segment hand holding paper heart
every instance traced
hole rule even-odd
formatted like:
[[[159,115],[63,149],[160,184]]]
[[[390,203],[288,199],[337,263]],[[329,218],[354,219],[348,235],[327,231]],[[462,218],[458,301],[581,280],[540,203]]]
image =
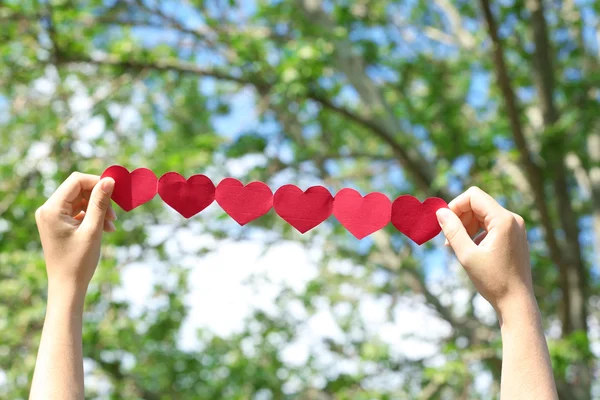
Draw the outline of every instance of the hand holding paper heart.
[[[274,193],[264,182],[252,182],[245,185],[237,179],[225,178],[216,187],[210,179],[203,175],[193,175],[187,179],[176,172],[169,172],[157,179],[155,174],[149,169],[139,168],[131,172],[122,166],[114,165],[105,170],[101,177],[111,177],[116,181],[112,198],[123,210],[129,211],[153,199],[158,192],[165,203],[180,213],[184,218],[189,218],[201,212],[215,200],[228,215],[242,226],[260,217],[273,208],[278,215],[301,233],[311,230],[327,219],[332,214],[354,236],[361,239],[387,226],[389,222],[397,229],[419,245],[423,244],[439,234],[441,230],[435,214],[438,209],[448,207],[445,201],[439,198],[428,198],[422,203],[411,195],[403,195],[391,202],[386,195],[376,192],[363,196],[354,189],[347,188],[340,190],[334,197],[324,186],[314,186],[304,191],[293,185],[284,185]]]

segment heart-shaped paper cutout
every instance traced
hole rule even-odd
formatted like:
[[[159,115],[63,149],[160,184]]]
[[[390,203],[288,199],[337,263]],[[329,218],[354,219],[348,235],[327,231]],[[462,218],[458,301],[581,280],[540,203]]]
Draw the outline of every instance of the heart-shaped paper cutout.
[[[242,226],[255,219],[265,214],[271,209],[273,202],[273,195],[270,188],[265,184],[261,182],[252,182],[245,186],[238,180],[232,178],[225,178],[218,184],[215,194],[215,199],[224,211],[232,218]]]
[[[333,213],[340,223],[357,238],[361,239],[378,230],[383,228],[389,223],[391,215],[391,203],[387,196],[378,192],[371,193],[363,197],[355,189],[346,188],[339,191],[334,198],[333,207]]]
[[[305,192],[293,185],[285,185],[273,196],[270,188],[262,182],[253,182],[245,186],[237,179],[226,178],[215,188],[210,179],[203,175],[194,175],[187,180],[179,174],[174,172],[166,173],[159,181],[151,170],[144,168],[139,168],[131,172],[119,165],[112,165],[103,172],[102,177],[112,177],[115,181],[115,187],[111,197],[123,210],[129,211],[151,200],[159,192],[164,201],[187,218],[199,213],[215,199],[226,212],[242,226],[267,213],[273,205],[280,216],[302,233],[312,229],[326,219],[331,213],[355,236],[360,239],[384,227],[391,220],[394,226],[416,243],[420,245],[439,234],[440,229],[435,213],[439,208],[448,207],[446,202],[439,198],[430,198],[421,203],[414,196],[406,195],[398,197],[392,204],[383,193],[371,193],[363,198],[358,192],[352,189],[342,189],[331,202],[331,195],[324,187],[318,186],[310,188]]]
[[[435,197],[429,198],[422,203],[417,199],[410,195],[401,195],[392,203],[392,211],[391,222],[397,229],[419,245],[423,244],[439,234],[441,229],[436,216],[436,211],[441,208],[448,208],[447,204],[443,199]]]
[[[212,181],[204,175],[194,175],[187,179],[178,173],[174,172],[168,172],[161,177],[158,182],[158,193],[165,203],[166,203],[186,218],[190,218],[203,210],[214,201],[215,195],[215,187]]]
[[[288,184],[283,186],[276,191],[273,202],[273,206],[277,214],[300,232],[304,233],[315,227],[321,223],[331,215],[332,211],[333,198],[329,191],[323,186],[314,186],[309,188],[304,192],[295,185]]]
[[[126,168],[118,165],[113,165],[106,169],[100,178],[109,177],[114,178],[115,186],[111,198],[125,211],[129,211],[153,199],[157,192],[157,178],[153,172],[146,168],[140,168],[136,169],[130,173]]]

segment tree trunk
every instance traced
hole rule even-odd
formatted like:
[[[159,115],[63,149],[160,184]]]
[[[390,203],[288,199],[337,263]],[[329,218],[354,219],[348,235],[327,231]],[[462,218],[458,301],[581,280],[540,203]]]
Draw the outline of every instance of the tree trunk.
[[[587,336],[587,320],[585,266],[583,262],[578,236],[577,217],[572,207],[567,182],[567,170],[565,165],[564,142],[565,135],[560,136],[547,146],[550,150],[546,162],[551,175],[550,181],[555,197],[560,226],[564,232],[565,240],[559,244],[555,234],[545,192],[545,177],[540,167],[532,158],[525,139],[516,97],[511,84],[504,58],[502,43],[497,32],[497,26],[488,0],[480,0],[494,47],[494,58],[498,83],[502,91],[513,134],[528,179],[533,190],[551,259],[559,268],[563,307],[561,314],[562,330],[563,337],[579,331]],[[551,48],[548,38],[547,29],[543,6],[541,0],[534,0],[526,2],[532,14],[531,18],[535,48],[533,60],[534,64],[534,78],[542,110],[544,125],[546,129],[553,127],[559,116],[554,103],[554,73],[552,65]],[[576,378],[569,386],[570,398],[581,400],[590,399],[591,375],[590,370],[585,360],[573,365]]]
[[[600,266],[600,123],[598,125],[593,133],[588,138],[588,152],[591,165],[590,164],[589,175],[590,189],[593,205],[593,221],[595,237],[595,262]]]
[[[562,333],[564,337],[576,332],[581,332],[587,337],[587,298],[586,269],[581,254],[579,239],[578,218],[572,207],[567,180],[567,169],[565,163],[566,134],[559,132],[552,135],[547,161],[552,176],[551,180],[557,204],[557,209],[560,225],[564,233],[565,239],[561,246],[562,264],[562,269],[566,271],[566,281],[561,282],[561,286],[567,287],[564,297],[564,309],[562,315]],[[533,38],[535,46],[534,57],[534,78],[542,109],[544,127],[548,130],[553,128],[560,117],[554,101],[554,91],[555,87],[552,48],[549,38],[542,0],[527,1],[527,5],[531,12]],[[590,399],[591,379],[591,370],[584,359],[574,365],[575,379],[571,388],[573,399]],[[584,349],[585,354],[590,349]]]

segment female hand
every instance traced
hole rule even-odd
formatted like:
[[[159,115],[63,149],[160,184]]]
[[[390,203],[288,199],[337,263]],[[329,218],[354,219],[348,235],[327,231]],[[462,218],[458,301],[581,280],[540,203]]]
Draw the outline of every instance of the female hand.
[[[501,399],[558,399],[547,345],[545,339],[539,309],[533,293],[528,244],[525,226],[523,218],[503,208],[491,196],[474,186],[449,203],[449,209],[441,209],[437,211],[438,220],[450,245],[478,291],[496,310],[501,324],[502,350]],[[479,230],[483,230],[475,239],[471,239]]]
[[[476,187],[472,187],[449,203],[449,209],[440,209],[437,213],[438,219],[449,244],[478,291],[496,310],[500,316],[508,300],[521,300],[533,295],[532,283],[527,236],[523,218],[505,209],[489,195]],[[480,230],[482,231],[476,238],[471,238]]]
[[[36,212],[35,216],[43,247],[48,277],[48,302],[41,340],[30,395],[31,400],[44,399],[84,399],[82,341],[82,323],[83,305],[86,291],[99,260],[102,232],[116,230],[113,221],[117,218],[111,207],[111,196],[115,183],[112,178],[101,179],[97,176],[74,172]]]
[[[100,180],[99,176],[74,172],[35,213],[36,220],[42,243],[50,288],[56,287],[76,293],[82,300],[99,260],[102,231],[110,232],[116,230],[113,222],[117,217],[111,206],[111,195],[114,188],[114,181],[111,177]]]

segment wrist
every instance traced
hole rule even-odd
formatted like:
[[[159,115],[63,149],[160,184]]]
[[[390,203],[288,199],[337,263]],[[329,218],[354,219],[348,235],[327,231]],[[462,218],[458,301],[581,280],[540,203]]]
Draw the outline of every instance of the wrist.
[[[78,285],[53,281],[49,281],[48,290],[48,311],[55,311],[66,312],[74,316],[81,316],[83,313],[84,302],[86,291],[87,290],[78,286]]]
[[[513,294],[497,304],[497,312],[500,324],[501,330],[514,329],[512,328],[518,329],[525,324],[529,325],[540,321],[540,314],[538,304],[532,292],[526,290],[517,294]]]

